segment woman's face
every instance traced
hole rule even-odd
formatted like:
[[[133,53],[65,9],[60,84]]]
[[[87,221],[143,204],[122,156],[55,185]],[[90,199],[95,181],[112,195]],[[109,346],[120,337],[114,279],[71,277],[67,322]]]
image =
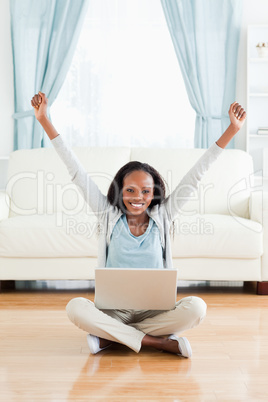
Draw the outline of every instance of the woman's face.
[[[132,215],[140,215],[146,211],[154,197],[154,182],[153,178],[150,174],[143,171],[137,170],[139,171],[134,171],[126,176],[123,181],[123,202],[126,208],[128,213]]]

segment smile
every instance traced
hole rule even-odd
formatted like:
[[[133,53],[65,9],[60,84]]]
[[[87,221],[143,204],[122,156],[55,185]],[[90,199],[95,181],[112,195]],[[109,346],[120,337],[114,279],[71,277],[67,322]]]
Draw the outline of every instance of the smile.
[[[142,208],[144,204],[142,203],[131,203],[130,201],[130,204],[132,207],[137,209]]]

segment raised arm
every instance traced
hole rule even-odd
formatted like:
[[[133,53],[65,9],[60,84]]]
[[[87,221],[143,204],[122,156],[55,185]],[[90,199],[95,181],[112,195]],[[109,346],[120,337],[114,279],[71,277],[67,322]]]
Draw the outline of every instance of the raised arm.
[[[217,159],[223,151],[223,150],[235,135],[240,130],[244,123],[246,118],[246,113],[242,106],[235,101],[230,107],[229,112],[230,124],[226,131],[222,135],[201,157],[185,176],[167,199],[165,203],[167,210],[171,220],[174,220],[177,215],[184,204],[189,200],[191,196],[198,187],[198,185],[204,175],[210,167]]]
[[[44,93],[39,92],[32,98],[31,103],[35,110],[35,116],[44,129],[55,149],[67,168],[71,177],[71,179],[78,187],[85,200],[90,206],[94,213],[98,213],[104,211],[108,206],[107,201],[107,197],[102,194],[98,187],[93,181],[88,173],[87,173],[77,157],[72,150],[68,147],[66,145],[57,131],[47,116],[47,110],[48,100]]]
[[[230,107],[229,110],[230,124],[228,128],[216,142],[217,145],[222,148],[225,148],[227,145],[242,127],[245,121],[246,117],[246,113],[244,109],[238,102],[234,102]]]

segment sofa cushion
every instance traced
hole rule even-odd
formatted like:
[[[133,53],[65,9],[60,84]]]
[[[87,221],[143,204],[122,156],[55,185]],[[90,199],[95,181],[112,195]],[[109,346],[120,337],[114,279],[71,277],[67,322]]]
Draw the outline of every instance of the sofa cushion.
[[[95,216],[82,214],[71,217],[60,214],[50,215],[20,216],[7,219],[0,223],[0,257],[97,257],[97,222]],[[259,223],[242,218],[237,218],[221,215],[197,215],[190,217],[180,216],[175,222],[175,234],[172,246],[173,258],[188,257],[241,258],[259,258],[263,253],[262,234],[262,227]]]
[[[9,162],[8,173],[8,182],[6,191],[11,199],[10,217],[19,215],[52,214],[58,212],[63,212],[73,214],[87,211],[89,207],[85,202],[76,186],[72,182],[66,167],[53,148],[38,148],[40,149],[20,150],[11,153]],[[118,170],[126,163],[130,161],[130,148],[117,147],[103,148],[75,147],[74,151],[84,167],[99,187],[102,193],[106,195],[111,181]]]
[[[238,217],[232,216],[212,214],[202,215],[199,214],[191,216],[180,215],[175,221],[175,228],[174,239],[172,242],[172,254],[174,258],[187,257],[201,257],[224,258],[259,258],[263,252],[263,238],[262,225],[254,221]]]
[[[214,163],[202,179],[199,185],[199,189],[183,207],[183,212],[193,212],[203,214],[222,214],[231,215],[235,214],[245,218],[249,218],[250,177],[253,171],[253,166],[252,157],[247,153],[243,151],[226,149]],[[137,160],[143,162],[147,162],[158,170],[168,184],[169,191],[173,191],[185,175],[198,160],[206,150],[202,149],[155,149],[133,148],[131,151],[131,160]]]
[[[47,215],[19,216],[10,218],[0,222],[0,257],[93,257],[97,257],[97,245],[98,241],[96,233],[97,223],[95,216],[92,214],[88,216],[82,214],[72,217],[53,214],[55,215]]]

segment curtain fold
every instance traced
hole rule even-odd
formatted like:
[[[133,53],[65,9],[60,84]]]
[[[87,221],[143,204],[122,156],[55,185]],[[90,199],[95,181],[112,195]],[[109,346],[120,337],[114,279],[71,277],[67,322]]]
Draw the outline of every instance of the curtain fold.
[[[63,83],[71,63],[88,5],[90,0],[48,0],[44,1],[18,0],[10,0],[12,48],[14,71],[14,86],[15,112],[13,116],[15,120],[14,129],[14,150],[21,149],[27,149],[50,146],[50,142],[44,134],[42,127],[36,122],[30,101],[33,95],[39,91],[45,92],[49,100],[49,107],[54,102]]]
[[[195,136],[195,148],[207,148],[216,141],[229,124],[228,110],[231,103],[235,101],[236,85],[237,60],[242,12],[242,0],[161,0],[162,6],[177,57],[183,76],[190,103],[196,113]],[[227,147],[234,148],[233,139]]]

